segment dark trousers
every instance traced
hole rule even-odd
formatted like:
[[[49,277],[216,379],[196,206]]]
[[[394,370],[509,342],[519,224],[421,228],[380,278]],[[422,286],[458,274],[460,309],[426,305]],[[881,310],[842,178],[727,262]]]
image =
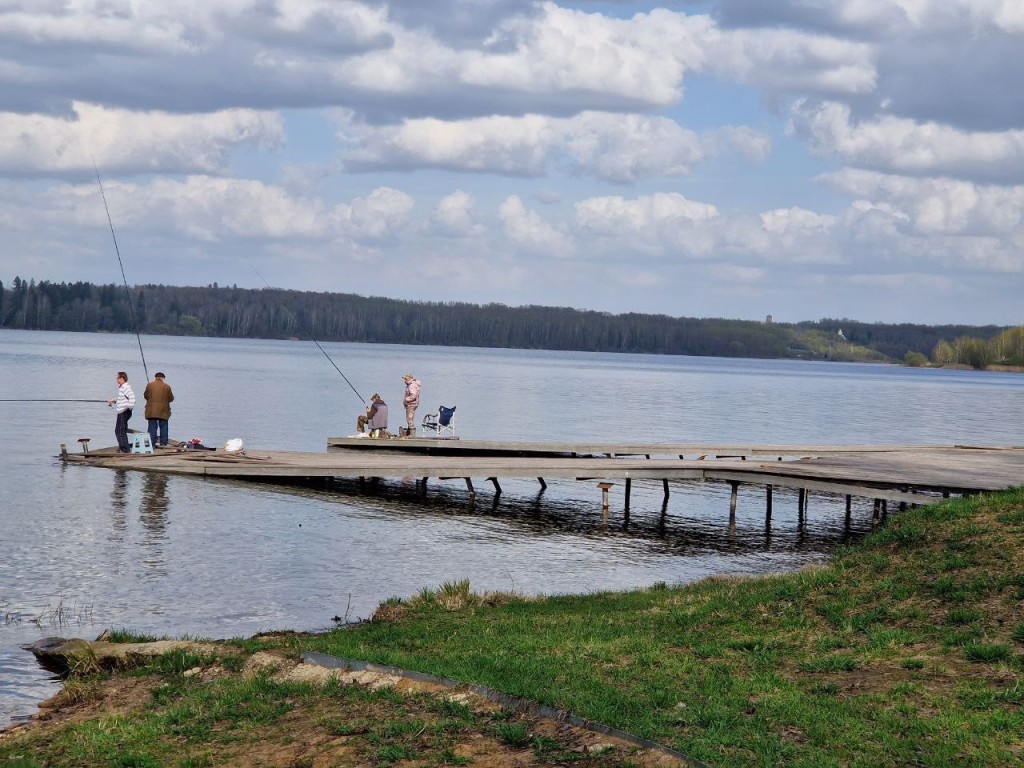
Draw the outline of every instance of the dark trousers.
[[[150,418],[148,421],[148,430],[151,441],[151,445],[155,448],[158,444],[165,447],[168,443],[168,420],[162,419]],[[158,431],[159,433],[159,444],[157,441]]]
[[[128,423],[132,414],[132,409],[127,409],[117,414],[115,429],[115,435],[117,439],[119,449],[123,452],[128,452],[130,447],[127,435],[128,429]]]

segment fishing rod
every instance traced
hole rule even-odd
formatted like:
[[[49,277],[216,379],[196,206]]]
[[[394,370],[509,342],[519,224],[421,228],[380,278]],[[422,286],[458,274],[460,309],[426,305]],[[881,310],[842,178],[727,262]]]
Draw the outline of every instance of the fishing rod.
[[[42,398],[0,398],[0,402],[66,402],[89,403],[107,403],[109,400],[85,399],[64,399]]]
[[[324,349],[309,330],[302,322],[283,302],[279,300],[283,309],[291,316],[299,326],[320,350],[360,400],[363,404],[367,402]],[[257,269],[250,264],[250,266],[265,284],[268,289],[273,290],[271,286]]]
[[[128,304],[130,317],[137,339],[145,375],[148,382],[149,376],[140,336],[133,303],[129,289],[122,260],[120,254],[105,193],[96,162],[93,156],[93,162],[97,180],[101,193],[114,245],[122,276]]]

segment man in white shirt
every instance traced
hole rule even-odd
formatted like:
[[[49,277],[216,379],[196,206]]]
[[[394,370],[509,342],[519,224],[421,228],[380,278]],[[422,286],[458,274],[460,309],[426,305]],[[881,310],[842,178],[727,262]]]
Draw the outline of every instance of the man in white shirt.
[[[117,414],[115,432],[120,453],[130,453],[130,447],[127,435],[128,431],[128,422],[131,417],[136,401],[134,393],[128,382],[127,373],[122,371],[117,374],[118,391],[115,398],[108,399],[108,405],[116,406]]]

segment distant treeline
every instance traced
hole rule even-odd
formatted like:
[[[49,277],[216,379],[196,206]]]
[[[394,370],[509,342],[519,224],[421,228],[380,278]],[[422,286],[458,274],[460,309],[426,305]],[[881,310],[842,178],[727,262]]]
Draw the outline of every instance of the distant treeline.
[[[344,294],[217,286],[195,287],[145,285],[129,288],[112,284],[34,282],[15,277],[10,287],[0,282],[0,328],[93,332],[139,332],[147,334],[250,338],[310,338],[327,341],[694,355],[730,357],[903,361],[911,354],[930,359],[938,348],[948,352],[961,339],[979,340],[983,345],[1007,331],[1002,327],[943,326],[871,324],[845,320],[828,320],[790,324],[630,313],[617,315],[562,307],[487,305],[452,302],[418,302]]]

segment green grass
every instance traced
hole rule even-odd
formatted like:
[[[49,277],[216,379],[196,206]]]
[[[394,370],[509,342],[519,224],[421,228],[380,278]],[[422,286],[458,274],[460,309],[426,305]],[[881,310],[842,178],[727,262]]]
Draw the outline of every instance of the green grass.
[[[371,623],[315,635],[290,634],[232,642],[230,650],[249,652],[273,647],[295,656],[308,649],[477,683],[580,715],[658,741],[720,768],[731,766],[1021,766],[1024,753],[1024,628],[1018,607],[1024,585],[1024,492],[1016,491],[901,512],[859,545],[844,548],[828,566],[780,576],[711,579],[681,587],[660,584],[649,590],[529,599],[473,593],[465,580],[384,603]],[[0,768],[45,766],[222,765],[213,755],[289,730],[288,724],[304,714],[319,734],[360,743],[367,764],[465,764],[453,744],[471,728],[503,745],[532,751],[537,759],[552,764],[580,758],[556,738],[538,734],[510,712],[476,713],[460,702],[337,685],[317,687],[230,675],[206,683],[184,672],[231,659],[178,652],[155,661],[137,674],[159,676],[151,713],[86,721],[45,743],[17,740],[0,742]]]
[[[716,766],[760,764],[897,766],[917,763],[1003,766],[1019,761],[1024,720],[1011,692],[1024,688],[1022,658],[1011,647],[1024,641],[1024,629],[1012,620],[1019,583],[1013,557],[998,556],[1024,540],[1024,518],[1014,511],[1024,505],[1024,494],[1019,491],[980,499],[961,499],[900,514],[861,544],[844,550],[828,568],[757,579],[716,578],[683,587],[500,603],[485,609],[471,603],[454,610],[439,610],[439,599],[429,591],[403,604],[400,618],[302,639],[301,647],[472,681],[580,714],[668,744]],[[967,706],[953,694],[951,680],[972,676],[994,703],[990,712]]]

